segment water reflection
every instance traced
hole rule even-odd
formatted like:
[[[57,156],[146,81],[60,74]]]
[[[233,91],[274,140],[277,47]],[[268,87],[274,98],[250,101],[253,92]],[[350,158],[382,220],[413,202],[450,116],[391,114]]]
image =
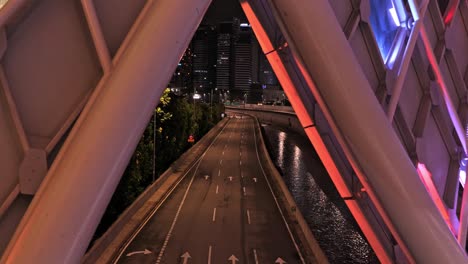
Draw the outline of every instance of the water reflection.
[[[331,263],[378,263],[377,258],[363,237],[346,206],[336,191],[325,170],[319,161],[310,144],[307,140],[289,132],[286,133],[267,125],[264,129],[272,159],[282,172],[284,180],[321,247]]]
[[[278,160],[277,160],[279,165],[282,166],[283,166],[283,162],[284,158],[283,154],[284,152],[284,143],[286,140],[286,133],[280,131],[278,135],[278,139],[277,139],[279,151],[278,156]]]

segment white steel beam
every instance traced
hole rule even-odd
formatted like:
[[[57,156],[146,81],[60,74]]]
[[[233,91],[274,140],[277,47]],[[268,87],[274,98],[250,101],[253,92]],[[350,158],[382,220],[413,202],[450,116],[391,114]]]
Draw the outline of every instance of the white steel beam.
[[[423,263],[466,263],[468,260],[464,251],[453,236],[420,180],[413,165],[375,96],[352,50],[343,33],[327,0],[304,1],[296,0],[271,0],[286,39],[299,60],[303,63],[305,70],[312,78],[317,87],[311,91],[318,102],[347,157],[376,207],[395,238],[404,251],[410,262]]]
[[[93,0],[81,0],[81,2],[90,31],[96,50],[98,57],[104,72],[104,74],[109,74],[111,70],[112,66],[112,62],[108,48],[104,38],[100,24],[96,12],[94,5]]]
[[[20,193],[20,188],[19,184],[17,185],[16,185],[12,191],[7,197],[3,203],[0,203],[0,218],[1,218]]]
[[[420,33],[420,29],[424,22],[423,20],[427,9],[428,0],[424,0],[421,4],[420,12],[416,9],[412,10],[416,14],[412,17],[420,17],[415,23],[411,31],[409,39],[405,49],[402,62],[399,68],[397,78],[395,82],[394,86],[392,90],[392,95],[387,109],[387,113],[388,119],[392,122],[398,103],[406,76],[413,54],[414,49]]]
[[[11,93],[10,87],[3,68],[4,67],[0,66],[0,83],[4,93],[10,111],[10,115],[14,124],[18,137],[22,147],[23,152],[27,152],[30,147],[28,139],[25,132],[23,124],[20,118],[16,104]]]
[[[0,9],[0,27],[3,27],[12,17],[16,15],[19,10],[31,1],[29,0],[8,0],[5,5],[1,6]]]
[[[126,166],[150,117],[178,62],[210,3],[210,0],[177,1],[173,0],[158,0],[151,3],[139,29],[135,33],[112,72],[87,112],[79,118],[80,125],[73,130],[31,204],[0,262],[5,263],[35,263],[39,260],[44,263],[78,263],[84,253]],[[175,14],[185,19],[174,19]]]
[[[297,73],[293,72],[291,68],[287,66],[278,51],[275,51],[264,25],[260,21],[258,12],[254,11],[252,5],[257,2],[253,1],[241,0],[241,6],[249,21],[262,49],[266,56],[292,105],[297,116],[305,130],[308,137],[314,147],[338,191],[341,197],[352,197],[353,193],[347,185],[329,152],[315,124],[313,113],[313,108],[310,107],[310,101],[313,101],[312,96],[305,98],[301,97],[297,90],[306,90],[305,85],[311,86],[315,85],[307,78],[308,73],[299,68]],[[373,227],[366,218],[363,211],[356,200],[351,200],[347,199],[345,202],[371,246],[382,263],[391,263],[393,259],[387,251],[380,240]],[[290,77],[295,74],[303,75],[305,83],[302,83],[296,79]],[[293,58],[291,62],[295,62]],[[290,57],[285,60],[290,60]]]
[[[431,45],[429,38],[424,26],[421,29],[421,37],[430,65],[433,70],[439,91],[443,97],[445,106],[449,114],[450,119],[454,127],[459,140],[462,146],[464,154],[468,155],[467,145],[466,124],[462,124],[456,108],[450,96],[447,86]],[[466,190],[463,194],[460,215],[460,223],[458,231],[458,240],[461,246],[465,248],[468,229],[468,193]]]

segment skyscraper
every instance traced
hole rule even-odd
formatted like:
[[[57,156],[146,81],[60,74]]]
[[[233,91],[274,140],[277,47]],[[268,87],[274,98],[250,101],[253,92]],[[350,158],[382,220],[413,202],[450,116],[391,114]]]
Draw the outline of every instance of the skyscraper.
[[[256,103],[262,101],[262,88],[270,87],[269,88],[279,89],[278,82],[268,62],[262,53],[257,40],[250,25],[246,23],[240,24],[238,19],[234,18],[233,21],[220,23],[218,27],[217,48],[216,75],[216,87],[223,92],[229,91],[229,96],[231,100],[239,102],[246,100],[247,103]]]
[[[279,101],[285,99],[283,91],[280,86],[277,78],[273,71],[271,66],[264,54],[259,54],[259,83],[262,89],[262,101],[271,103]]]
[[[240,24],[239,36],[235,44],[234,61],[234,85],[231,94],[234,98],[242,101],[246,100],[249,102],[258,102],[259,97],[261,101],[261,91],[258,86],[258,70],[259,47],[250,25],[246,24]]]
[[[223,93],[229,91],[233,87],[234,83],[234,69],[235,53],[235,45],[233,45],[237,42],[239,31],[239,19],[233,17],[233,21],[225,22],[220,23],[218,27],[217,48],[216,76],[216,86],[218,90]]]
[[[193,62],[193,84],[195,89],[200,93],[210,93],[216,86],[216,66],[217,52],[216,54],[217,44],[216,31],[214,26],[208,25],[200,25],[192,40]]]
[[[183,94],[188,92],[192,87],[192,73],[193,61],[192,63],[193,58],[192,49],[190,45],[186,50],[183,56],[179,62],[175,70],[168,86],[174,92],[178,93],[178,94],[182,93]]]
[[[217,88],[223,90],[229,90],[230,86],[230,71],[231,49],[231,37],[229,33],[220,33],[217,38],[217,62],[216,66],[217,70]]]

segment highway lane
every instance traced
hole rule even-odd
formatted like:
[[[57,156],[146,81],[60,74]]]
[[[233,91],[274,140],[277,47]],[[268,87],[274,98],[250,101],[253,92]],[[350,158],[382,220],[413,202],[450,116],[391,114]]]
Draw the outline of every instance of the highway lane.
[[[276,203],[258,160],[255,139],[254,120],[245,116],[241,119],[232,118],[198,163],[187,173],[185,178],[142,228],[122,249],[119,256],[114,263],[163,263],[167,264],[182,263],[206,263],[210,264],[227,263],[231,264],[246,263],[302,263],[301,254],[291,236]]]

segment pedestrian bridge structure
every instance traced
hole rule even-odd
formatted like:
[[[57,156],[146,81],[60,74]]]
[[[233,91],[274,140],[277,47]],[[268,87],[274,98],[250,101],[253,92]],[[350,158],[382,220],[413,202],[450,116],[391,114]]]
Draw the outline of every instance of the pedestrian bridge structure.
[[[467,84],[468,80],[468,2],[459,0],[240,0],[241,5],[305,132],[314,146],[338,190],[381,262],[440,263],[467,263],[466,248],[468,218],[468,192],[464,192],[467,150],[466,133],[468,118]],[[161,94],[209,5],[211,0],[80,0],[2,0],[0,17],[0,263],[78,263],[85,252],[102,215]]]

